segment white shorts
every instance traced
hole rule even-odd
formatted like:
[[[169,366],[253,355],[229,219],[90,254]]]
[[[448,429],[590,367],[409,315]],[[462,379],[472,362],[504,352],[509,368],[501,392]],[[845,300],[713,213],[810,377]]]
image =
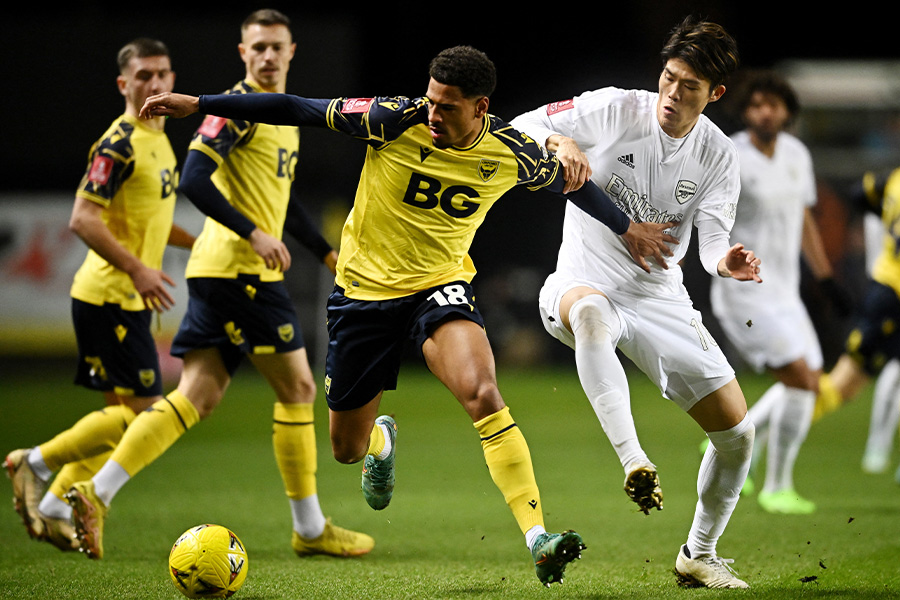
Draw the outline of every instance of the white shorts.
[[[693,306],[689,299],[674,299],[638,296],[600,289],[609,299],[620,321],[620,327],[615,340],[616,346],[655,383],[663,396],[673,401],[685,411],[690,410],[696,402],[724,386],[734,378],[735,374],[725,355],[702,323],[702,316]],[[581,285],[598,289],[595,283],[562,278],[552,273],[540,291],[539,304],[542,321],[547,332],[574,350],[575,344],[574,335],[563,325],[559,312],[560,301],[566,292]]]
[[[729,340],[747,364],[759,373],[768,368],[778,368],[803,358],[811,370],[815,371],[823,368],[823,355],[817,334],[807,311],[799,297],[786,303],[783,297],[777,304],[756,298],[750,303],[746,295],[739,297],[729,292],[723,292],[721,287],[714,286],[711,291],[712,309],[719,323]]]

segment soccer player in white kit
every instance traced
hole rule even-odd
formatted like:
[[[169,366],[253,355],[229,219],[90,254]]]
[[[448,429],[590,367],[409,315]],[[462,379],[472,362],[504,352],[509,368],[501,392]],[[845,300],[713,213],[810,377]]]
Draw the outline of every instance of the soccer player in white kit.
[[[708,333],[684,286],[679,262],[686,253],[693,226],[698,228],[700,261],[711,275],[759,282],[759,259],[740,244],[728,245],[740,187],[738,157],[731,141],[701,112],[724,94],[724,78],[738,66],[736,42],[718,25],[688,18],[674,29],[661,54],[663,65],[658,92],[605,88],[536,109],[513,120],[512,125],[547,146],[565,166],[567,179],[595,181],[632,220],[671,223],[670,233],[678,240],[664,264],[653,264],[649,273],[634,265],[622,243],[568,205],[556,271],[548,277],[540,293],[540,313],[547,332],[574,349],[579,379],[626,472],[626,491],[644,512],[663,506],[657,473],[638,440],[631,412],[627,377],[615,353],[617,346],[658,385],[660,391],[694,418],[707,433],[711,442],[700,467],[697,504],[693,523],[676,559],[676,573],[681,584],[733,588],[748,587],[716,553],[716,545],[734,509],[749,468],[754,435],[744,396],[722,351]]]
[[[716,278],[711,285],[712,309],[727,336],[747,364],[758,372],[768,370],[777,380],[750,409],[749,414],[758,431],[753,464],[764,446],[767,452],[765,483],[757,498],[764,511],[777,514],[810,514],[816,510],[815,504],[794,491],[793,472],[797,456],[809,430],[823,366],[823,357],[816,331],[800,295],[800,252],[813,274],[831,298],[838,292],[812,210],[817,200],[813,162],[806,146],[786,130],[800,109],[795,92],[783,78],[771,71],[748,72],[732,98],[735,111],[746,127],[731,136],[740,156],[741,190],[732,236],[749,244],[766,259],[765,282],[757,286],[738,285],[735,281]]]

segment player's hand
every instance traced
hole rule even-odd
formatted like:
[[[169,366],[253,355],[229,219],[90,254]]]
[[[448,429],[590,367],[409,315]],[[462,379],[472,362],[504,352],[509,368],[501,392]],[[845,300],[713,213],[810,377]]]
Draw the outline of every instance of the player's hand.
[[[291,264],[291,257],[286,245],[281,240],[270,235],[256,228],[251,233],[248,239],[253,249],[259,256],[263,258],[267,268],[282,271],[287,271]]]
[[[137,291],[140,295],[146,308],[158,312],[162,312],[168,310],[174,306],[175,302],[165,285],[175,288],[175,282],[163,271],[145,267],[130,275]]]
[[[725,257],[720,260],[718,270],[720,275],[724,277],[730,277],[742,281],[754,281],[758,283],[763,282],[759,275],[761,260],[755,256],[753,252],[744,248],[743,244],[738,243],[731,247]]]
[[[336,267],[338,259],[338,253],[336,250],[332,250],[324,257],[323,262],[332,274],[336,276]]]
[[[590,179],[592,172],[587,156],[581,150],[573,139],[562,136],[555,136],[555,150],[556,156],[563,168],[564,179],[566,183],[563,192],[567,194],[580,188]]]
[[[147,98],[139,113],[140,117],[146,119],[161,116],[167,116],[177,118],[183,118],[199,111],[199,97],[169,92],[165,92]]]
[[[673,256],[673,252],[667,244],[678,244],[679,240],[665,231],[677,225],[673,222],[661,224],[644,222],[640,223],[631,222],[627,231],[621,235],[631,256],[645,272],[650,272],[650,266],[645,257],[652,257],[657,264],[664,269],[669,268],[664,256]]]

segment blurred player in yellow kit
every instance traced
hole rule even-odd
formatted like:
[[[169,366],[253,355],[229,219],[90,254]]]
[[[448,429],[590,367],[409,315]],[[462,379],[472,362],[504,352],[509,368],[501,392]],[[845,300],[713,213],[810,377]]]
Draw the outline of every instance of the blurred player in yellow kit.
[[[40,446],[12,451],[4,462],[13,482],[15,506],[32,538],[47,541],[65,551],[79,548],[71,521],[71,508],[62,497],[73,482],[92,476],[115,446],[136,415],[163,397],[158,353],[151,331],[152,313],[169,309],[174,301],[167,288],[175,283],[161,268],[166,243],[190,249],[194,237],[173,224],[177,180],[176,159],[164,130],[165,119],[138,119],[138,111],[148,96],[173,89],[175,77],[166,45],[159,41],[141,37],[119,50],[117,86],[125,101],[125,110],[91,148],[87,169],[78,187],[69,227],[89,246],[86,260],[76,274],[71,290],[73,321],[79,351],[76,383],[103,393],[107,406],[84,417],[73,426]],[[52,474],[59,471],[46,493]]]
[[[282,280],[292,258],[281,238],[283,229],[304,243],[333,270],[337,255],[311,224],[293,192],[294,169],[299,150],[299,131],[294,127],[276,127],[245,120],[209,118],[202,123],[191,142],[180,189],[207,217],[186,268],[190,303],[172,345],[172,354],[183,357],[183,372],[177,388],[136,418],[114,453],[92,479],[75,483],[67,496],[73,506],[73,518],[82,548],[92,559],[103,556],[103,527],[108,505],[122,487],[218,405],[245,355],[274,390],[273,447],[292,513],[292,547],[298,555],[356,556],[367,553],[375,546],[372,537],[338,527],[323,515],[317,492],[313,401],[317,393],[296,312]],[[231,89],[229,96],[281,96],[295,48],[287,16],[266,8],[251,14],[242,24],[239,51],[246,68],[245,78]]]
[[[845,350],[831,371],[821,378],[814,416],[815,420],[838,409],[843,403],[853,400],[874,377],[878,377],[892,360],[900,357],[900,330],[896,325],[900,320],[900,261],[898,241],[900,234],[900,167],[885,174],[867,172],[853,195],[854,204],[865,207],[879,216],[885,232],[881,249],[872,266],[868,287],[859,307],[857,320],[845,343]],[[900,482],[900,469],[895,476]]]

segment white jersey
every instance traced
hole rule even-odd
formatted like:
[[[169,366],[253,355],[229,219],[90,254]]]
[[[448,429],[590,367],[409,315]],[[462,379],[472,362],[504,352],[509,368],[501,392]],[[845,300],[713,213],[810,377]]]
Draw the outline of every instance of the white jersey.
[[[550,104],[513,119],[512,125],[542,143],[553,133],[573,138],[588,158],[593,172],[592,179],[635,222],[677,223],[669,232],[681,242],[673,247],[674,256],[668,258],[668,271],[651,262],[652,272],[648,274],[635,264],[620,238],[571,203],[567,204],[562,245],[559,252],[556,276],[586,282],[607,293],[621,292],[637,295],[688,299],[679,264],[688,249],[693,227],[697,227],[702,257],[706,248],[714,247],[717,254],[714,260],[704,260],[704,268],[714,275],[717,262],[727,251],[740,188],[738,158],[732,142],[709,119],[702,115],[691,132],[681,139],[670,138],[661,128],[656,116],[658,94],[646,91],[605,88],[580,95],[571,100]]]
[[[742,285],[737,281],[721,279],[713,282],[713,286],[722,289],[713,293],[714,297],[722,295],[728,298],[739,296],[745,301],[792,302],[799,300],[801,243],[805,210],[816,203],[816,187],[811,156],[803,143],[791,134],[780,133],[776,141],[775,152],[771,158],[759,151],[752,143],[748,132],[742,131],[732,137],[739,154],[741,174],[741,191],[732,236],[749,247],[764,260],[763,283],[753,286]]]
[[[775,152],[771,158],[760,152],[751,142],[749,133],[742,131],[732,137],[739,154],[741,173],[741,193],[732,234],[764,258],[763,283],[755,285],[719,278],[713,281],[710,294],[712,309],[731,342],[752,367],[760,371],[767,367],[780,367],[802,357],[813,370],[822,367],[822,355],[818,339],[800,295],[800,260],[804,212],[816,202],[815,178],[810,154],[802,142],[790,134],[780,133],[776,141]]]

